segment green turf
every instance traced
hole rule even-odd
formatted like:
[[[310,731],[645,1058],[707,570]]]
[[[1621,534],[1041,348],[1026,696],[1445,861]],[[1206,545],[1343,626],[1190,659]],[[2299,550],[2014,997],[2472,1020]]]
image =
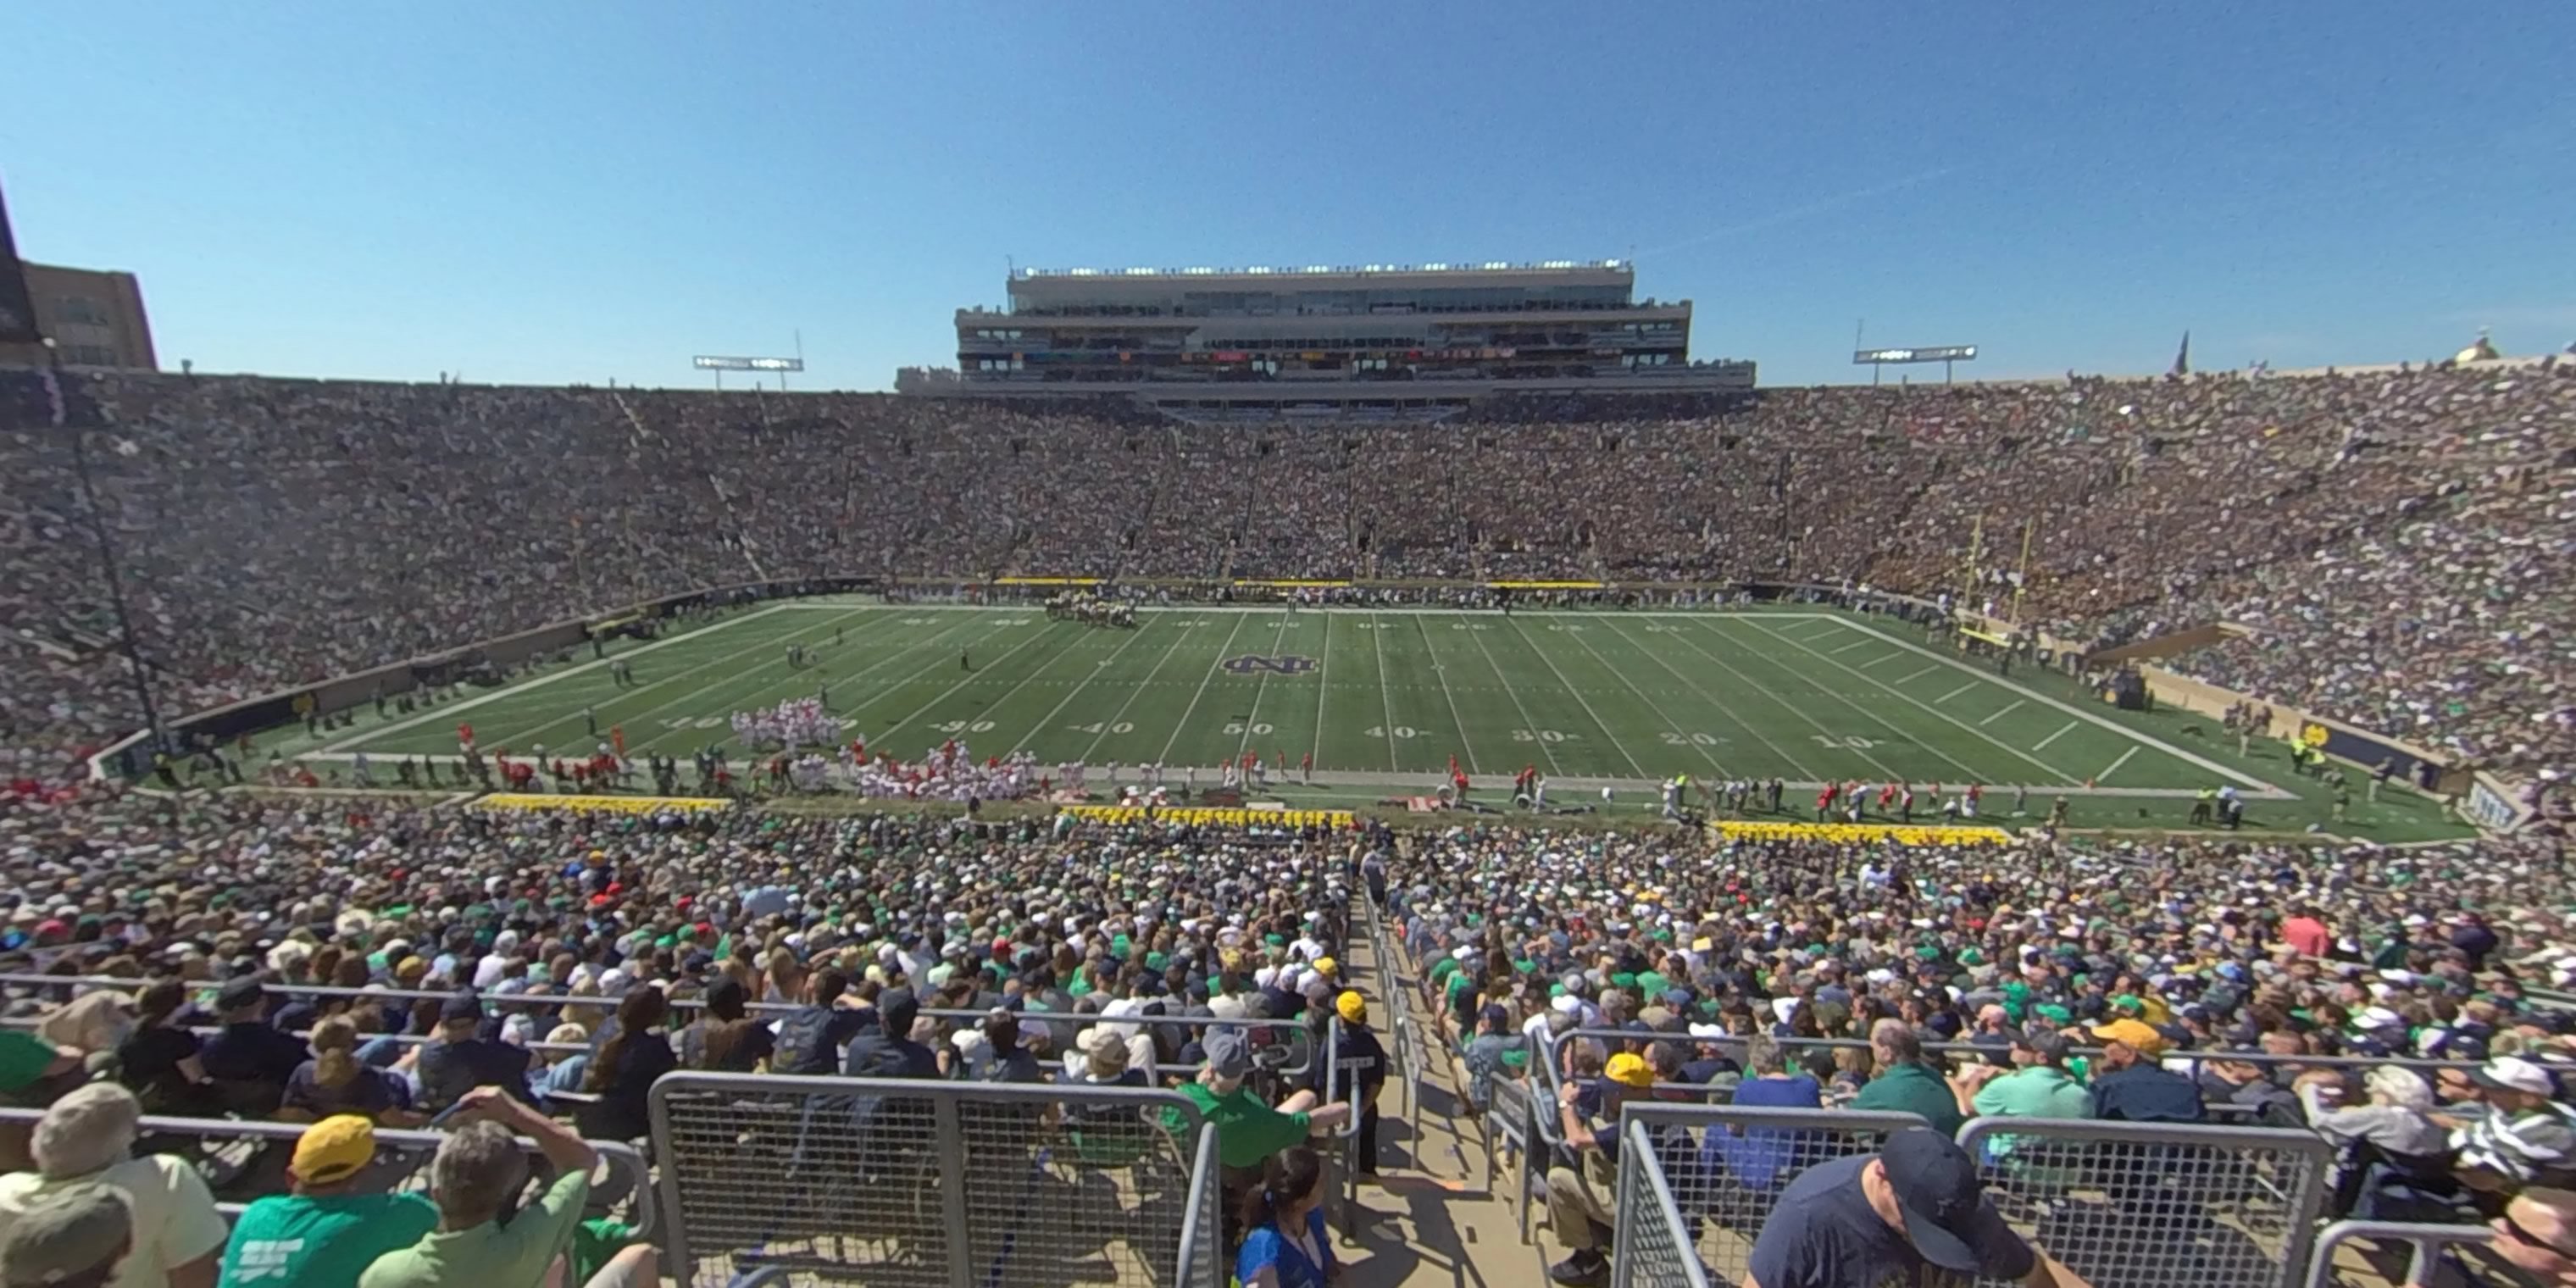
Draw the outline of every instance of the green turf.
[[[2116,712],[2056,676],[1999,676],[1890,619],[1792,607],[1728,612],[1474,612],[1182,608],[1144,612],[1132,631],[1048,621],[1039,610],[903,606],[831,598],[758,607],[648,645],[623,647],[638,684],[618,689],[606,664],[583,657],[490,693],[305,739],[298,729],[271,740],[326,767],[351,758],[454,753],[458,721],[471,721],[485,750],[587,749],[586,707],[602,732],[622,726],[629,751],[683,755],[731,740],[729,715],[829,689],[833,708],[870,746],[907,758],[954,735],[983,755],[1027,748],[1049,763],[1198,765],[1203,786],[1217,765],[1246,751],[1313,761],[1324,782],[1291,796],[1364,800],[1432,789],[1453,754],[1482,787],[1498,788],[1525,764],[1552,778],[1559,801],[1607,783],[1641,800],[1640,784],[1684,772],[1700,780],[1739,776],[1987,785],[1989,815],[2009,812],[2010,784],[2030,784],[2034,813],[2061,789],[2075,797],[2077,821],[2115,827],[2180,823],[2190,791],[2231,771],[2249,791],[2279,788],[2317,800],[2258,800],[2248,814],[2259,825],[2291,828],[2324,818],[2321,789],[2292,777],[2277,747],[2244,761],[2196,717]],[[2430,805],[2410,800],[2360,804],[2339,832],[2400,840],[2455,833]],[[814,665],[787,666],[789,643],[812,647]]]

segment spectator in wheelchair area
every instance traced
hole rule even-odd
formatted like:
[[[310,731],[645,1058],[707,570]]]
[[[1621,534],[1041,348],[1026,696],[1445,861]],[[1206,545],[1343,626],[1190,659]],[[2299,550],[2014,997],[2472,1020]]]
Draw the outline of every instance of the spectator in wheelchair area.
[[[112,1083],[94,1083],[72,1090],[46,1110],[31,1141],[36,1170],[0,1176],[0,1241],[5,1241],[39,1207],[72,1191],[107,1189],[121,1193],[131,1210],[131,1251],[105,1283],[120,1288],[213,1288],[227,1231],[206,1183],[185,1160],[166,1155],[131,1156],[142,1108],[132,1092]]]
[[[19,1213],[0,1236],[0,1284],[8,1288],[104,1288],[120,1281],[121,1266],[133,1251],[134,1223],[131,1206],[121,1192],[110,1186],[87,1186],[48,1198]]]
[[[359,1288],[501,1288],[557,1281],[556,1260],[572,1256],[598,1153],[576,1133],[495,1087],[476,1087],[459,1100],[451,1122],[462,1123],[443,1140],[430,1165],[430,1195],[438,1210],[438,1227],[409,1246],[381,1255],[357,1280]],[[585,1279],[567,1274],[560,1282],[584,1282],[591,1288],[647,1288],[657,1280],[653,1248],[639,1243],[619,1251]],[[531,1137],[556,1174],[530,1206],[512,1210],[528,1178],[528,1163],[516,1136]]]
[[[1742,1288],[1871,1288],[1891,1282],[1921,1282],[1927,1271],[2021,1282],[2029,1288],[2084,1288],[2085,1280],[2009,1228],[1986,1195],[1973,1160],[1954,1141],[1928,1128],[1910,1128],[1890,1134],[1876,1153],[1828,1161],[1809,1168],[1787,1186],[1753,1242]]]
[[[1243,1236],[1236,1258],[1235,1279],[1244,1288],[1320,1288],[1338,1277],[1339,1268],[1328,1236],[1323,1209],[1323,1163],[1317,1151],[1301,1143],[1263,1161],[1258,1184],[1248,1186],[1238,1214]]]
[[[337,1114],[318,1121],[298,1139],[289,1168],[290,1193],[257,1199],[237,1219],[223,1260],[221,1288],[248,1288],[269,1283],[294,1288],[353,1284],[380,1255],[411,1246],[437,1228],[441,1214],[430,1200],[416,1193],[368,1192],[366,1181],[375,1158],[376,1142],[372,1122],[357,1114]]]

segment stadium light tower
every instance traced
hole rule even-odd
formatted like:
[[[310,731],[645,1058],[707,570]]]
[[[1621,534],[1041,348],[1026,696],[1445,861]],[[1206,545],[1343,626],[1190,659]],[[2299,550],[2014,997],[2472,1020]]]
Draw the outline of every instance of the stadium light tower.
[[[44,375],[53,426],[67,434],[86,516],[116,623],[119,649],[124,656],[154,754],[168,749],[147,669],[139,650],[112,541],[98,500],[86,445],[91,425],[73,423],[69,396],[65,391],[59,350],[53,337],[42,340],[49,361]]]

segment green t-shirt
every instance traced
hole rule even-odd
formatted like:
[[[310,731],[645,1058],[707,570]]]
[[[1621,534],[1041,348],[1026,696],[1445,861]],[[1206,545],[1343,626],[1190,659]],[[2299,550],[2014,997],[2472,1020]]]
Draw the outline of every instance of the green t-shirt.
[[[1257,1167],[1264,1159],[1305,1141],[1311,1130],[1307,1113],[1283,1114],[1250,1094],[1244,1085],[1221,1097],[1202,1083],[1193,1081],[1179,1088],[1199,1108],[1203,1116],[1217,1128],[1219,1161],[1224,1167]],[[363,1288],[388,1288],[371,1282]]]
[[[0,1030],[0,1092],[15,1092],[31,1086],[41,1079],[58,1054],[52,1045],[23,1030]]]
[[[1851,1103],[1852,1109],[1912,1113],[1925,1119],[1932,1129],[1945,1136],[1954,1136],[1965,1120],[1958,1110],[1956,1099],[1947,1083],[1921,1062],[1899,1064],[1884,1070],[1866,1084]]]
[[[568,1249],[589,1194],[589,1178],[585,1173],[569,1172],[555,1180],[536,1203],[521,1211],[505,1226],[491,1221],[463,1231],[436,1231],[379,1258],[358,1279],[359,1288],[537,1288],[555,1257]]]
[[[320,1196],[274,1196],[255,1201],[236,1220],[221,1268],[218,1288],[251,1288],[256,1285],[278,1285],[284,1288],[347,1288],[380,1256],[411,1246],[436,1229],[439,1217],[435,1205],[419,1194],[347,1194]]]

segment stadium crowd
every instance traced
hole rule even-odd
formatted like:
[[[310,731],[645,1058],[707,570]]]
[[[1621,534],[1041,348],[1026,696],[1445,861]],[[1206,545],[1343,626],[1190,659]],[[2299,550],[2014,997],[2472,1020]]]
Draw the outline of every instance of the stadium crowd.
[[[2178,661],[2193,673],[2514,772],[2563,767],[2576,736],[2576,608],[2546,574],[2573,553],[2565,427],[2576,418],[2576,380],[2555,361],[2323,375],[1765,391],[1757,400],[1506,398],[1432,425],[1191,426],[1073,403],[998,406],[920,398],[378,384],[96,373],[65,377],[66,416],[106,426],[82,439],[139,637],[170,706],[191,709],[707,585],[821,574],[1762,579],[1860,584],[2005,608],[2032,524],[2025,608],[2062,635],[2110,643],[2222,619],[2250,633]],[[22,645],[0,696],[19,749],[91,744],[138,724],[117,666],[96,660],[115,631],[71,451],[33,374],[0,374],[0,464],[14,481],[0,520],[0,600]]]

